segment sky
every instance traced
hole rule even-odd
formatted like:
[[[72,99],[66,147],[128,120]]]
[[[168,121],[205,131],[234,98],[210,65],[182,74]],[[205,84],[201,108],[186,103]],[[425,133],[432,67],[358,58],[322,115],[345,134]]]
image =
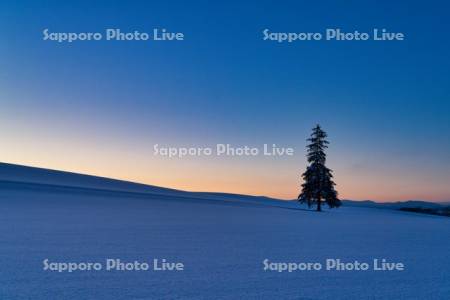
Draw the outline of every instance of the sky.
[[[0,161],[97,175],[187,190],[229,192],[293,199],[299,194],[302,172],[306,169],[305,146],[312,127],[318,123],[329,133],[328,166],[333,169],[340,197],[346,199],[388,201],[415,199],[438,201],[450,201],[450,79],[449,5],[442,1],[395,3],[391,1],[348,1],[344,4],[330,1],[228,1],[221,3],[202,1],[139,1],[117,3],[109,1],[2,1],[0,5]],[[263,32],[266,28],[273,32],[322,32],[327,28],[339,28],[346,32],[371,32],[375,27],[404,33],[405,41],[307,41],[284,43],[263,40]],[[184,41],[90,41],[67,43],[44,40],[42,31],[47,28],[52,32],[103,32],[107,28],[118,28],[122,31],[151,32],[155,28],[184,33]],[[294,148],[294,156],[196,156],[170,158],[154,154],[154,144],[175,147],[213,147],[217,144],[257,147],[267,144]]]

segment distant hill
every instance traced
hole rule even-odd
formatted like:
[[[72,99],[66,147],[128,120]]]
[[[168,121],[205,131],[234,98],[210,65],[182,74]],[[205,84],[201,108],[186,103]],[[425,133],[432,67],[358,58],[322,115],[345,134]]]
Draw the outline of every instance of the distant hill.
[[[403,201],[393,202],[377,202],[369,200],[360,201],[350,200],[343,200],[343,205],[357,207],[362,207],[385,208],[393,209],[408,208],[413,208],[417,207],[426,208],[440,208],[446,205],[443,203],[438,203],[416,200]]]

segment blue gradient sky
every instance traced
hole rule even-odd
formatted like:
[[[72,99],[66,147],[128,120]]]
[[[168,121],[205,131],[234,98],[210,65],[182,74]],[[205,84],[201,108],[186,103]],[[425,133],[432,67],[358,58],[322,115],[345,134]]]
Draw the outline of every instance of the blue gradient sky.
[[[142,1],[114,4],[109,1],[43,2],[3,1],[0,5],[0,105],[1,161],[82,172],[184,189],[260,194],[289,199],[298,195],[300,175],[305,167],[305,140],[314,124],[319,123],[328,131],[331,143],[328,164],[334,171],[341,198],[387,200],[421,199],[438,201],[450,200],[450,58],[448,3],[435,1],[403,4],[375,1],[317,4],[295,1],[228,2],[223,4],[212,4],[207,1],[174,1],[149,3]],[[256,146],[273,143],[295,148],[295,157],[200,158],[170,159],[152,156],[154,143],[171,145],[206,146],[221,143]],[[262,40],[262,30],[268,27],[272,31],[319,31],[337,27],[347,30],[371,31],[375,27],[406,33],[404,42],[340,42],[324,41],[279,44]],[[107,28],[119,28],[123,31],[150,31],[155,27],[184,32],[184,42],[122,42],[102,41],[59,44],[42,40],[42,29],[47,28],[56,32],[102,32]]]

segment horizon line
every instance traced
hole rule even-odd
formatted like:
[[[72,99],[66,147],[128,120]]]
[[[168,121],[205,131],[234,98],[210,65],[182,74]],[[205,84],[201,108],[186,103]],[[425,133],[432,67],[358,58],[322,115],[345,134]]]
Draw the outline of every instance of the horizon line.
[[[72,170],[58,169],[53,169],[51,168],[33,165],[26,165],[1,161],[0,160],[0,165],[3,164],[13,166],[28,168],[38,169],[48,171],[58,172],[97,178],[118,181],[151,187],[165,189],[182,192],[195,193],[208,193],[223,194],[244,196],[255,197],[260,197],[277,200],[286,201],[293,201],[297,200],[296,198],[290,199],[285,199],[268,196],[264,195],[250,194],[246,194],[230,192],[218,191],[209,191],[187,190],[182,189],[174,187],[160,186],[138,181],[133,181],[129,179],[110,177],[103,176],[94,174],[82,173],[77,172]],[[368,201],[376,203],[397,203],[415,201],[443,204],[450,203],[450,200],[437,201],[433,201],[421,199],[395,200],[390,200],[384,201],[369,199],[352,199],[346,198],[340,200],[347,201],[364,202]]]

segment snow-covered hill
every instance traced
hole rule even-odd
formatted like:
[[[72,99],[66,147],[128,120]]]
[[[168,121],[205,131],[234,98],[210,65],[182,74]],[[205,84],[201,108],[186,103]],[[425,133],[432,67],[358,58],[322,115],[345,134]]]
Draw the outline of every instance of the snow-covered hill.
[[[298,207],[298,204],[290,204],[285,201],[261,196],[254,196],[224,193],[202,192],[191,192],[125,181],[102,177],[81,174],[40,168],[4,163],[0,163],[0,186],[6,188],[11,187],[22,188],[36,188],[52,190],[57,190],[84,191],[97,194],[106,193],[111,194],[112,192],[117,193],[128,194],[133,193],[135,197],[139,196],[144,197],[153,197],[157,195],[161,197],[168,197],[175,196],[188,198],[203,199],[206,201],[217,200],[232,202],[239,201],[262,203],[269,205],[280,205],[290,207]]]
[[[300,209],[296,203],[260,197],[214,193],[192,193],[76,174],[0,164],[0,299],[286,299],[448,299],[450,291],[450,218],[365,207],[344,207],[319,213]],[[64,262],[103,261],[108,258],[117,258],[123,261],[151,261],[155,258],[184,263],[184,271],[97,271],[55,272],[43,271],[43,261]],[[399,262],[405,265],[405,271],[340,271],[332,270],[284,272],[265,270],[263,261],[267,259],[271,262],[324,262],[328,259],[339,259],[344,262],[370,262],[383,258],[391,262]]]

